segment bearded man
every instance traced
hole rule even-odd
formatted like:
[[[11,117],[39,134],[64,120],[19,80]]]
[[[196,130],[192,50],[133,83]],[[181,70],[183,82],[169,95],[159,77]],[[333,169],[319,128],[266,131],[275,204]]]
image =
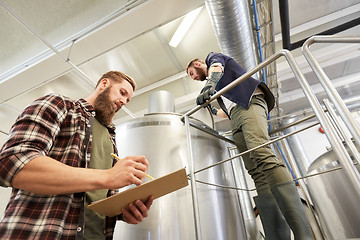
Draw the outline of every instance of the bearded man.
[[[148,166],[148,162],[145,156],[129,156],[118,161],[112,158],[111,153],[117,153],[115,142],[115,130],[112,120],[116,112],[129,102],[135,89],[135,83],[130,77],[123,73],[114,70],[103,75],[97,83],[95,91],[86,98],[75,101],[60,95],[51,94],[38,99],[24,109],[12,127],[7,141],[3,146],[0,152],[0,185],[4,187],[12,187],[12,193],[3,218],[0,223],[0,239],[112,239],[116,220],[122,220],[130,224],[136,224],[142,221],[147,215],[153,200],[152,195],[144,204],[140,199],[131,204],[128,210],[123,209],[121,215],[111,218],[100,215],[88,209],[87,204],[117,193],[117,189],[133,184],[140,185],[145,177]]]

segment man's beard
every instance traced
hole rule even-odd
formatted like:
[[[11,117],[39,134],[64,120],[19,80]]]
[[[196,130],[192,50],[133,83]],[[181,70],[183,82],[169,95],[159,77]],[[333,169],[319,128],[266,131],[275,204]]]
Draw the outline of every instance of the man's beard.
[[[196,72],[199,77],[199,79],[197,80],[202,81],[206,79],[206,75],[203,69],[199,67],[194,66],[196,67],[195,68]]]
[[[96,114],[96,119],[100,122],[107,126],[110,125],[115,114],[115,110],[113,106],[113,102],[110,99],[110,93],[111,85],[98,95],[95,101],[95,106],[94,106]]]

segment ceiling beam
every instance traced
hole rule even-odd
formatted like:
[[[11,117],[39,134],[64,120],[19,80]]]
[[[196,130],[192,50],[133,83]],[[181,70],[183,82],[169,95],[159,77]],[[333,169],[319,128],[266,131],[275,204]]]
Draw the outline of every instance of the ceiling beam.
[[[161,80],[158,81],[145,87],[139,89],[134,92],[134,97],[142,94],[149,91],[153,90],[171,82],[176,81],[187,76],[186,72],[184,71],[178,73]]]
[[[301,99],[305,97],[305,96],[301,88],[297,89],[281,94],[279,98],[279,104],[283,104]],[[345,76],[335,79],[331,81],[332,85],[336,88],[340,87],[360,81],[360,73],[356,73],[349,75]],[[311,85],[311,88],[315,94],[321,93],[325,92],[321,84],[319,83],[318,83],[316,84]]]
[[[359,57],[359,44],[333,44],[329,46],[326,46],[318,50],[315,50],[313,53],[318,63],[324,68],[335,65],[338,63],[346,61],[351,61],[351,60]],[[287,62],[288,61],[277,62],[277,71],[278,81],[280,82],[288,80],[294,78],[294,75]],[[303,74],[311,72],[312,70],[310,66],[307,62],[303,55],[301,55],[295,58],[297,63]]]
[[[343,19],[348,17],[349,15],[354,14],[358,14],[360,11],[360,3],[359,3],[346,8],[327,15],[313,20],[292,28],[290,30],[290,35],[293,36],[300,34],[304,34],[304,32],[308,32],[327,24],[330,22],[340,22],[344,21]],[[275,35],[275,42],[281,41],[282,39],[281,33]]]

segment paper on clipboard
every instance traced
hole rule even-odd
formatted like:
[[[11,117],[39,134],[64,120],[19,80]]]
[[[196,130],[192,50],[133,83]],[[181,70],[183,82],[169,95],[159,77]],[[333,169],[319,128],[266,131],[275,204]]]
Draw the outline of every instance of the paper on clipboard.
[[[155,199],[177,190],[184,187],[188,185],[188,181],[186,172],[185,168],[179,170],[164,176],[143,184],[127,190],[112,196],[96,202],[89,205],[88,208],[101,214],[111,217],[121,214],[121,208],[127,208],[129,204],[133,202],[138,199],[142,200],[144,203],[148,198],[149,196],[153,195]]]

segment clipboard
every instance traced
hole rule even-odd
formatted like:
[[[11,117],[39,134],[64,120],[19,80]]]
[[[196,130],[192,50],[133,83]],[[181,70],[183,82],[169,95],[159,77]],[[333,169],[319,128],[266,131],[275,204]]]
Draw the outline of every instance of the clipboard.
[[[88,205],[88,208],[101,214],[111,217],[121,214],[121,208],[128,208],[129,204],[139,199],[145,202],[149,196],[153,195],[155,199],[165,195],[182,188],[188,185],[188,181],[186,172],[185,168],[179,170],[164,176],[143,184],[127,190],[104,199],[100,200]]]

